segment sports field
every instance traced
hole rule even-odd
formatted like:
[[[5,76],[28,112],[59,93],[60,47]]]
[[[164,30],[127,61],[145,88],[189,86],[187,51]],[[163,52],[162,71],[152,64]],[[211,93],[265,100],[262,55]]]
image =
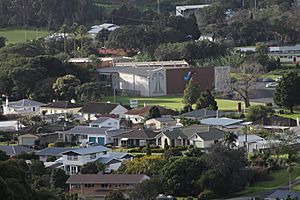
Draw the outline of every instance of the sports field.
[[[137,100],[139,101],[139,105],[143,107],[144,103],[148,105],[158,105],[167,107],[173,109],[177,110],[181,110],[184,106],[182,102],[182,96],[173,96],[153,97],[130,97],[116,96],[116,103],[120,103],[124,105],[130,105],[129,101],[132,100]],[[237,110],[237,106],[239,101],[228,100],[220,99],[216,99],[216,100],[218,104],[219,110]],[[114,100],[113,96],[109,96],[102,100],[106,101],[110,101],[112,104]],[[242,102],[242,106],[243,108],[243,104]]]
[[[28,41],[26,40],[31,40],[46,36],[47,34],[48,36],[49,32],[45,30],[41,30],[35,29],[37,30],[31,29],[0,29],[0,36],[4,36],[7,40],[7,44],[23,42]]]

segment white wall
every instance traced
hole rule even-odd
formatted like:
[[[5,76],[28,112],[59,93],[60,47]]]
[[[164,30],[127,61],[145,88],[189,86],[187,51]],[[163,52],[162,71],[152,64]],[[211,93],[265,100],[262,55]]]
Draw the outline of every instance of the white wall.
[[[33,114],[38,114],[40,111],[40,106],[28,106],[20,108],[10,107],[8,105],[8,107],[4,105],[3,108],[3,115],[14,114],[26,115]]]
[[[163,69],[152,71],[151,70],[150,77],[149,94],[151,96],[163,96],[167,94],[166,79],[166,69],[161,68]]]
[[[147,77],[144,77],[131,74],[119,73],[120,87],[121,90],[128,90],[139,91],[141,96],[149,96],[149,81]]]
[[[103,157],[104,153],[102,152],[98,152],[97,154],[96,152],[96,157],[95,159],[91,159],[90,156],[90,154],[86,155],[78,155],[78,160],[74,161],[75,160],[68,160],[67,157],[68,157],[65,153],[63,156],[63,164],[64,166],[69,165],[81,166],[89,162],[91,162],[95,161],[101,157]]]
[[[230,83],[231,79],[230,74],[230,67],[214,67],[215,85],[215,92],[225,92],[230,90]]]
[[[43,107],[40,109],[42,113],[43,110],[46,110],[47,111],[46,115],[53,114],[69,113],[75,114],[79,114],[79,109],[80,111],[81,107],[77,108],[64,109],[60,109],[50,108]]]
[[[109,119],[101,123],[92,122],[90,123],[90,127],[99,127],[97,128],[106,127],[118,129],[120,128],[120,121],[119,119],[109,118]]]
[[[119,118],[125,118],[125,114],[128,110],[124,107],[120,105],[119,105],[109,113],[112,114],[119,115]]]

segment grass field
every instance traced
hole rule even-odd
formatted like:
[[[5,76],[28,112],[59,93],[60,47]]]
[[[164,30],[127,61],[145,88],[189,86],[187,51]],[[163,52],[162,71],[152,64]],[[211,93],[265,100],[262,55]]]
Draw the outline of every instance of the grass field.
[[[285,117],[290,118],[296,119],[299,118],[300,120],[300,111],[294,111],[296,112],[292,114],[286,113],[288,114],[281,114],[279,115]],[[286,112],[288,112],[287,110]]]
[[[116,103],[120,103],[124,105],[129,105],[129,100],[138,100],[140,104],[138,105],[143,106],[145,102],[148,105],[158,105],[166,107],[177,110],[183,109],[184,105],[182,102],[182,96],[174,96],[154,97],[130,97],[116,96]],[[237,110],[237,106],[239,101],[229,100],[220,99],[216,99],[216,100],[218,104],[219,110]],[[113,97],[111,96],[104,99],[102,100],[107,101],[113,102]],[[242,108],[243,106],[243,101],[242,103]]]
[[[49,32],[45,30],[35,30],[15,29],[0,29],[0,36],[4,36],[7,40],[7,44],[12,44],[21,42],[25,42],[27,40],[31,40],[36,39],[40,37],[43,37],[49,34]]]
[[[274,180],[268,181],[259,182],[249,187],[245,190],[238,194],[238,195],[242,195],[260,192],[264,191],[273,190],[281,186],[285,186],[288,185],[288,174],[286,169],[282,169],[280,170],[275,171],[270,175],[274,178],[272,179]],[[300,177],[300,166],[298,165],[293,167],[295,168],[294,169],[292,173],[292,180],[299,179]],[[300,186],[297,186],[296,189],[300,189]]]

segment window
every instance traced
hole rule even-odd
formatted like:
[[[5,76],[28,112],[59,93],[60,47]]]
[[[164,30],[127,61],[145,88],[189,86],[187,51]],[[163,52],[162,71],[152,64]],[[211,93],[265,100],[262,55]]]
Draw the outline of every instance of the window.
[[[101,184],[101,187],[106,188],[108,188],[108,184]]]
[[[32,109],[34,113],[36,110],[36,108],[34,107]]]
[[[73,161],[78,160],[78,156],[76,155],[68,155],[67,158],[67,160],[75,160]]]
[[[80,188],[80,184],[71,184],[71,188],[74,189],[79,189]]]
[[[96,159],[96,153],[94,153],[90,155],[90,159]]]
[[[93,184],[85,184],[84,187],[90,188],[91,187],[95,187],[95,185]]]
[[[108,123],[108,125],[111,125],[111,123]]]
[[[100,127],[97,125],[92,125],[91,127],[96,128]]]

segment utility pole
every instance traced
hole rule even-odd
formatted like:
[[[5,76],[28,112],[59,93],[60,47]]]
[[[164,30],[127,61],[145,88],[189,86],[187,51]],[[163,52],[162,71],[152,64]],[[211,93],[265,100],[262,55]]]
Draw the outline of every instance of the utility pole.
[[[254,0],[254,6],[256,10],[257,8],[257,0]]]
[[[158,15],[160,15],[160,0],[157,0],[157,7]]]

